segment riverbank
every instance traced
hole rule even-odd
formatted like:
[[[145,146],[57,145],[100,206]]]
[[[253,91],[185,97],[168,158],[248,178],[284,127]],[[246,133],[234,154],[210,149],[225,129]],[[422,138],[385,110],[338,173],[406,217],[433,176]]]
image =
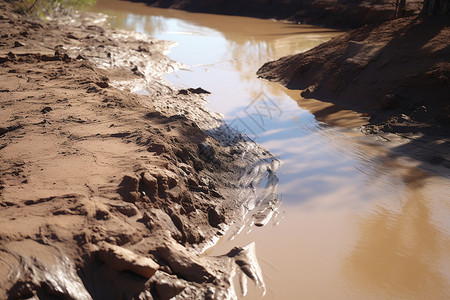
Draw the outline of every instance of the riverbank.
[[[241,269],[260,286],[264,285],[255,262],[254,247],[239,248],[221,257],[203,257],[202,252],[224,234],[229,225],[254,214],[256,225],[265,223],[264,205],[269,205],[272,213],[276,199],[254,208],[254,213],[243,208],[253,198],[239,196],[243,191],[257,186],[266,176],[273,177],[277,160],[268,152],[228,127],[202,106],[207,93],[202,88],[176,90],[161,79],[164,73],[178,69],[181,65],[162,54],[172,45],[138,34],[110,29],[103,24],[104,18],[88,13],[59,16],[52,21],[42,22],[14,13],[10,3],[1,1],[0,21],[2,37],[0,44],[0,142],[1,172],[0,185],[0,281],[0,298],[61,297],[72,299],[113,299],[117,298],[164,299],[177,295],[182,298],[233,298],[232,273],[243,274]]]
[[[272,1],[260,0],[240,1],[236,0],[226,1],[221,0],[211,1],[189,0],[131,0],[135,2],[143,2],[149,5],[157,7],[179,9],[194,12],[198,12],[229,15],[246,16],[261,18],[271,18],[281,20],[287,20],[292,22],[306,24],[337,28],[355,28],[370,24],[379,24],[384,21],[393,19],[395,12],[395,8],[392,2],[386,0],[372,1],[320,0],[304,0]],[[417,14],[421,5],[421,1],[407,1],[405,11],[406,16]]]
[[[368,26],[347,33],[304,53],[285,57],[262,66],[258,73],[260,77],[277,82],[291,89],[302,90],[301,95],[306,98],[312,98],[334,103],[367,115],[371,124],[362,128],[363,132],[375,134],[385,140],[396,142],[403,140],[400,147],[393,146],[393,150],[436,166],[450,167],[450,125],[449,97],[450,93],[450,50],[450,23],[447,17],[421,18],[410,17],[387,22],[379,26]]]

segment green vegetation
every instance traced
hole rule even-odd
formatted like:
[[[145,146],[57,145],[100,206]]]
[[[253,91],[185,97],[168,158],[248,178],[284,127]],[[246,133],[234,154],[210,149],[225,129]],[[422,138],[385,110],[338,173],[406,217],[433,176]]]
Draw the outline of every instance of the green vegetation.
[[[86,6],[95,4],[96,0],[16,0],[14,2],[15,6],[15,10],[20,13],[36,16],[41,18],[45,18],[45,15],[50,14],[57,9],[64,8],[80,8]]]

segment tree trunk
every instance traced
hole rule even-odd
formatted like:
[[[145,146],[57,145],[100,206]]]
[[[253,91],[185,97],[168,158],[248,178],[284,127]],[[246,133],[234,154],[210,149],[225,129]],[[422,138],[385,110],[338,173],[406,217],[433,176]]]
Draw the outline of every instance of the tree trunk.
[[[398,18],[404,17],[405,13],[406,0],[397,0],[396,5],[396,12],[395,17]],[[426,1],[428,0],[424,0]]]
[[[422,14],[429,15],[450,15],[450,0],[424,0],[424,4],[422,12]]]

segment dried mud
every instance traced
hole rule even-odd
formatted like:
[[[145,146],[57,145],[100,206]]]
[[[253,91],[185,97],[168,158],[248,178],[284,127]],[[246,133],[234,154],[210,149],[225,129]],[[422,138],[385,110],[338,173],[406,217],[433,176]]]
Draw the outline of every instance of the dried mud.
[[[229,299],[237,298],[233,285],[233,275],[243,276],[256,282],[263,292],[264,288],[253,245],[244,246],[218,257],[202,256],[203,251],[214,244],[233,223],[238,227],[249,222],[262,227],[275,212],[279,204],[276,193],[277,181],[275,171],[279,164],[278,159],[246,137],[228,127],[215,115],[204,108],[206,91],[200,88],[176,90],[160,77],[183,66],[163,55],[172,44],[134,33],[109,29],[103,24],[104,16],[76,13],[45,22],[14,14],[9,2],[0,2],[0,26],[2,34],[0,45],[0,293],[0,299],[46,299],[50,297],[69,299]]]

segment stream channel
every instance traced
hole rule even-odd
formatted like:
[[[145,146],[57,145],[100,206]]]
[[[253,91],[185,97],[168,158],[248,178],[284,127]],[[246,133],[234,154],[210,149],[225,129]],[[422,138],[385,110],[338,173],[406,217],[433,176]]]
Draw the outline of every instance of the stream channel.
[[[283,201],[279,213],[264,227],[248,226],[237,235],[232,230],[213,247],[207,251],[206,255],[218,255],[226,253],[233,247],[246,245],[254,241],[266,288],[265,292],[257,287],[250,288],[245,299],[448,299],[450,294],[450,180],[444,176],[433,175],[418,168],[418,162],[393,153],[375,138],[362,135],[358,128],[367,121],[357,113],[315,100],[301,98],[299,91],[290,91],[278,85],[258,79],[255,73],[265,62],[287,55],[306,51],[342,33],[338,31],[317,27],[250,18],[192,13],[148,7],[144,4],[113,0],[100,0],[91,10],[109,15],[113,27],[145,33],[158,39],[173,41],[179,44],[169,52],[170,58],[189,66],[164,77],[178,88],[201,87],[211,92],[208,108],[223,115],[224,120],[231,126],[240,130],[279,157],[283,164],[278,171],[280,196]]]

